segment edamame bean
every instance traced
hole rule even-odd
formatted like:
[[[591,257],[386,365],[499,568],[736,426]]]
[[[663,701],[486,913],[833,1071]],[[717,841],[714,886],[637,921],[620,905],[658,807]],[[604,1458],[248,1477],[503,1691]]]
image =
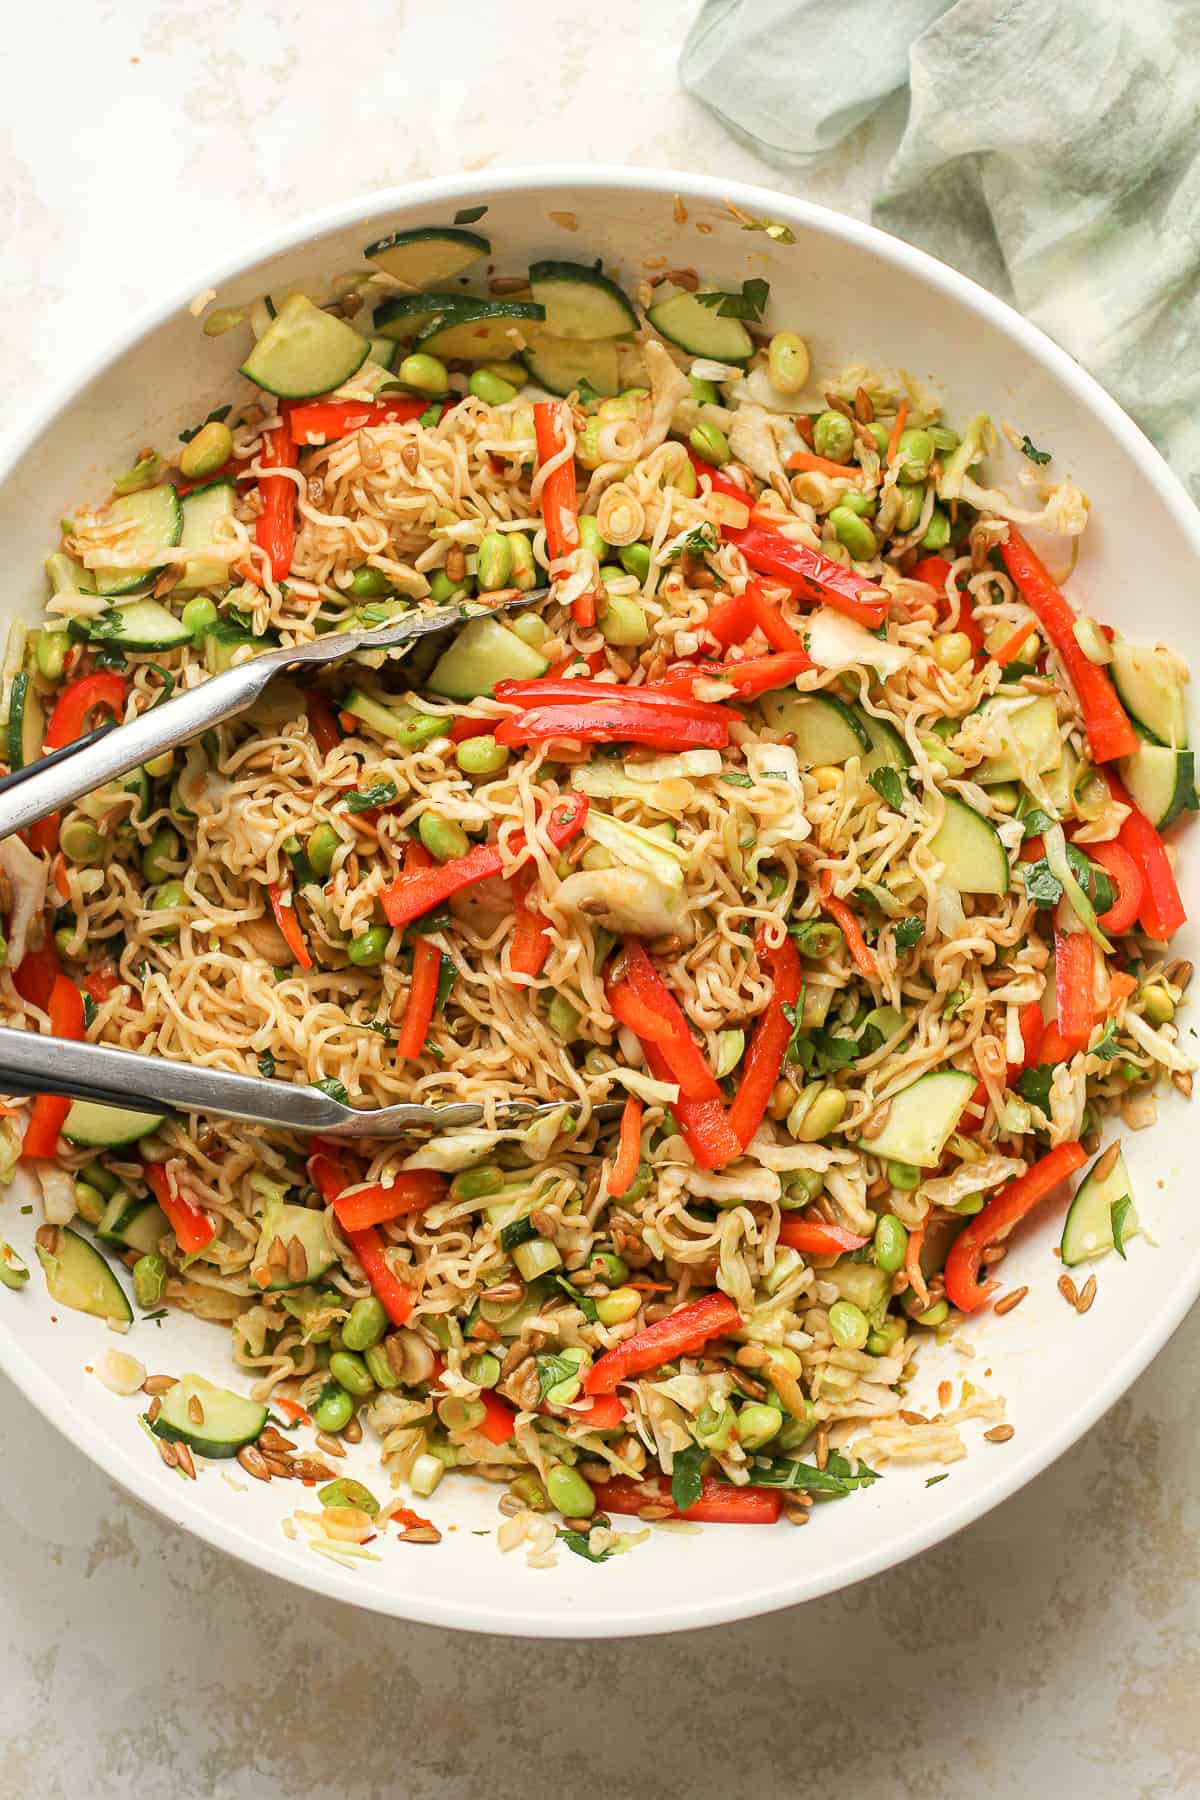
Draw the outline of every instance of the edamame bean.
[[[625,572],[636,577],[643,584],[650,570],[650,551],[647,545],[640,543],[635,543],[624,547],[619,552],[619,559]]]
[[[930,1329],[936,1328],[945,1322],[949,1314],[949,1305],[945,1299],[941,1299],[923,1313],[915,1316],[914,1323]]]
[[[928,433],[936,451],[943,456],[952,452],[958,445],[960,441],[959,434],[951,428],[939,425],[928,427]]]
[[[506,767],[509,760],[509,752],[507,747],[499,745],[493,735],[486,734],[465,740],[456,746],[455,755],[456,765],[466,774],[476,776],[486,776],[498,773]]]
[[[494,406],[502,405],[516,398],[517,390],[512,384],[497,376],[486,368],[479,368],[472,373],[468,380],[468,392],[488,404]]]
[[[548,1472],[546,1478],[546,1491],[551,1504],[567,1518],[590,1518],[596,1507],[595,1496],[590,1486],[576,1470],[564,1464],[556,1464]]]
[[[55,680],[62,675],[69,639],[66,631],[43,628],[36,634],[35,659],[39,672],[48,679]]]
[[[525,532],[510,532],[505,534],[510,558],[509,582],[520,591],[528,591],[538,585],[538,573],[530,538]],[[513,628],[519,628],[525,621],[517,620]]]
[[[622,1286],[614,1289],[608,1294],[595,1302],[599,1322],[607,1326],[623,1323],[634,1317],[641,1307],[642,1297],[639,1291],[631,1287]]]
[[[98,1225],[105,1211],[106,1197],[88,1181],[77,1180],[74,1184],[74,1198],[76,1211],[91,1225]]]
[[[941,551],[950,540],[950,523],[948,515],[939,507],[935,507],[924,535],[920,541],[922,547],[932,552]]]
[[[1143,1015],[1152,1026],[1159,1026],[1170,1022],[1175,1018],[1176,1007],[1170,996],[1161,985],[1147,985],[1140,990],[1139,995]]]
[[[719,428],[711,424],[703,423],[696,426],[689,434],[689,442],[692,449],[702,460],[716,467],[722,467],[731,460],[732,454],[727,438]]]
[[[229,459],[233,452],[233,435],[227,424],[214,420],[205,424],[184,447],[179,456],[179,470],[187,480],[203,479],[216,473]]]
[[[166,1289],[167,1279],[167,1266],[164,1259],[157,1253],[142,1254],[133,1265],[132,1276],[134,1295],[137,1304],[145,1309],[156,1307],[162,1299]]]
[[[199,594],[188,601],[182,610],[181,622],[191,633],[194,639],[199,639],[218,620],[218,610],[212,599]]]
[[[890,1316],[882,1326],[870,1332],[865,1347],[868,1353],[877,1356],[891,1355],[903,1341],[906,1334],[905,1321]]]
[[[828,518],[839,539],[855,561],[868,561],[876,555],[876,542],[874,533],[866,520],[859,517],[849,508],[840,504],[830,511]]]
[[[74,928],[70,926],[63,926],[55,929],[53,936],[55,945],[62,957],[72,959],[80,954],[83,945],[76,941]],[[175,935],[172,933],[157,934],[163,936]]]
[[[524,386],[528,380],[528,372],[524,365],[514,360],[498,360],[481,365],[483,370],[518,389]]]
[[[838,506],[847,509],[861,518],[873,518],[877,510],[877,501],[873,496],[848,489],[839,499]]]
[[[610,1250],[593,1251],[587,1270],[611,1288],[619,1288],[628,1278],[629,1268],[625,1260]]]
[[[874,1253],[876,1265],[890,1274],[894,1274],[903,1266],[907,1252],[908,1234],[902,1223],[895,1215],[888,1213],[879,1217],[874,1234]]]
[[[380,1301],[373,1295],[355,1301],[342,1328],[342,1343],[346,1350],[357,1352],[364,1351],[380,1341],[386,1332],[388,1321],[386,1312]]]
[[[869,424],[866,429],[874,439],[879,456],[885,459],[890,445],[890,426],[877,420]]]
[[[142,853],[140,861],[143,874],[148,882],[156,884],[167,880],[167,865],[177,860],[180,853],[180,839],[172,828],[164,826],[156,831]]]
[[[647,642],[651,634],[643,608],[633,596],[625,594],[609,594],[600,618],[600,628],[605,641],[616,646],[636,647]],[[614,574],[626,579],[623,571],[617,569]]]
[[[839,928],[831,922],[813,920],[794,929],[793,935],[800,955],[813,959],[823,959],[833,954],[843,939]]]
[[[710,380],[693,375],[689,375],[688,379],[692,399],[697,405],[716,404],[719,400],[719,394],[716,384]]]
[[[469,577],[465,577],[457,583],[453,581],[444,569],[437,569],[429,575],[430,597],[436,605],[443,605],[470,595],[472,583]]]
[[[921,1172],[918,1167],[901,1161],[889,1160],[886,1164],[886,1172],[889,1183],[895,1188],[905,1192],[913,1191],[920,1185]]]
[[[839,412],[831,409],[820,413],[813,424],[813,444],[816,454],[828,460],[841,464],[849,463],[854,443],[854,433],[850,420]]]
[[[952,632],[939,635],[934,640],[932,651],[934,661],[943,669],[951,673],[961,670],[972,658],[974,653],[970,638],[964,632]]]
[[[912,531],[919,522],[924,503],[925,489],[923,485],[898,481],[897,488],[902,500],[897,520],[897,529],[902,532]]]
[[[593,553],[601,563],[609,553],[611,547],[601,534],[595,514],[581,514],[578,520],[580,543],[583,548]]]
[[[902,432],[899,440],[897,456],[899,479],[910,482],[924,482],[928,476],[934,453],[934,445],[930,433],[922,428],[911,428]]]
[[[782,332],[773,336],[768,347],[768,372],[772,386],[780,393],[788,395],[800,392],[808,381],[810,361],[806,344],[796,333]]]
[[[793,1137],[802,1142],[819,1142],[840,1124],[846,1110],[846,1096],[839,1088],[825,1087],[810,1102],[804,1093],[788,1115],[787,1128]]]
[[[391,593],[391,584],[384,572],[364,563],[353,571],[348,591],[355,597],[362,599],[378,598]]]
[[[157,911],[172,910],[185,907],[188,903],[186,888],[181,880],[168,880],[159,886],[151,895],[149,904],[151,910]],[[155,935],[162,937],[172,937],[178,935],[179,926],[173,924]]]
[[[582,467],[590,471],[598,469],[604,460],[599,443],[599,435],[606,421],[597,413],[588,418],[583,430],[576,435],[575,460]]]
[[[1003,782],[989,785],[987,792],[992,805],[1002,812],[1012,814],[1016,809],[1021,799],[1021,790],[1015,782]]]
[[[866,1316],[858,1306],[848,1300],[838,1300],[830,1307],[828,1316],[830,1330],[834,1340],[841,1348],[855,1350],[864,1348],[871,1328]]]
[[[572,1042],[578,1033],[579,1013],[573,1004],[563,995],[555,993],[547,1008],[547,1020],[551,1028],[559,1038],[565,1042]]]
[[[331,1433],[338,1433],[349,1423],[354,1411],[353,1401],[350,1393],[343,1387],[335,1383],[330,1383],[323,1388],[312,1410],[313,1422],[320,1430]]]
[[[97,828],[88,820],[74,816],[63,823],[60,834],[60,847],[65,857],[72,862],[85,865],[97,863],[103,857],[103,843]]]
[[[691,1424],[692,1435],[698,1444],[716,1454],[724,1453],[737,1436],[737,1420],[732,1408],[727,1404],[716,1406],[706,1402]]]
[[[689,460],[680,464],[678,469],[669,479],[664,477],[661,486],[670,487],[685,498],[695,498],[699,491],[699,479],[693,463]]]
[[[750,1402],[743,1405],[737,1414],[736,1429],[738,1438],[744,1449],[751,1451],[759,1449],[778,1434],[783,1424],[783,1413],[769,1404]]]
[[[329,1365],[331,1375],[351,1395],[364,1396],[372,1392],[375,1384],[362,1357],[352,1351],[339,1350],[331,1353]]]
[[[784,1178],[784,1190],[779,1203],[782,1210],[798,1210],[812,1203],[823,1190],[823,1177],[815,1171],[797,1170],[788,1173]]]
[[[393,1390],[400,1385],[399,1378],[393,1369],[384,1342],[380,1342],[368,1347],[363,1354],[365,1367],[378,1388],[383,1391]]]
[[[318,879],[323,880],[329,876],[335,855],[342,841],[338,832],[329,824],[321,823],[309,834],[305,848],[309,863]]]
[[[508,586],[511,570],[511,558],[509,541],[505,533],[489,532],[481,540],[477,555],[476,578],[480,591],[495,591]]]
[[[449,391],[449,376],[445,364],[435,357],[424,353],[414,353],[404,358],[397,371],[398,379],[407,387],[432,396],[441,396]]]
[[[470,843],[464,830],[458,824],[446,819],[437,811],[429,810],[422,814],[418,826],[419,836],[426,849],[440,862],[447,862],[465,856],[469,851]]]
[[[347,955],[351,963],[358,967],[369,967],[378,965],[384,960],[391,933],[390,927],[386,925],[373,925],[351,939],[346,948]]]

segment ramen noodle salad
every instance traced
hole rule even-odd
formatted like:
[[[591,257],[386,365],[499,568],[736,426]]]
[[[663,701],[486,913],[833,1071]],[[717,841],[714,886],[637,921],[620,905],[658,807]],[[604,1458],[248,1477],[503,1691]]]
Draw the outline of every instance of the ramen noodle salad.
[[[1195,803],[1183,664],[1167,646],[1128,641],[1062,595],[1089,504],[1044,448],[983,413],[952,420],[902,371],[811,367],[801,321],[772,320],[765,280],[725,293],[688,268],[623,287],[594,266],[553,261],[499,274],[487,239],[456,224],[383,238],[351,274],[208,309],[202,330],[231,347],[223,401],[63,519],[43,620],[9,642],[2,703],[10,768],[66,745],[108,716],[123,721],[267,647],[457,602],[456,623],[399,654],[374,649],[301,682],[278,679],[251,711],[0,845],[6,950],[0,997],[6,1023],[321,1089],[357,1106],[478,1101],[480,1127],[362,1149],[225,1122],[145,1115],[45,1096],[5,1109],[3,1172],[28,1163],[42,1191],[36,1253],[51,1297],[130,1334],[96,1360],[108,1386],[132,1394],[157,1452],[188,1478],[220,1459],[230,1481],[296,1479],[318,1493],[285,1527],[327,1556],[353,1561],[392,1519],[409,1543],[438,1541],[421,1509],[456,1471],[498,1483],[500,1543],[546,1565],[560,1542],[596,1563],[632,1546],[652,1521],[797,1522],[907,1460],[949,1465],[983,1425],[1003,1441],[1003,1402],[962,1380],[923,1415],[904,1399],[921,1342],[965,1340],[964,1317],[1023,1298],[1003,1277],[1004,1239],[1032,1209],[1062,1213],[1062,1293],[1086,1311],[1099,1262],[1145,1253],[1120,1142],[1099,1154],[1102,1124],[1152,1124],[1157,1080],[1192,1088],[1176,1016],[1192,971],[1169,947],[1183,921],[1169,827]],[[185,1309],[229,1332],[232,1387],[155,1369],[144,1319]],[[377,1451],[384,1504],[337,1462],[363,1440]],[[30,1270],[6,1245],[0,1277],[20,1289]]]

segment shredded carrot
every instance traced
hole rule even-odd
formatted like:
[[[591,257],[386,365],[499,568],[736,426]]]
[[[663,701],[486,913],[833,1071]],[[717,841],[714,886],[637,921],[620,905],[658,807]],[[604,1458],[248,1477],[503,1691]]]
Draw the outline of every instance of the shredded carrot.
[[[307,1425],[312,1423],[311,1417],[299,1404],[279,1394],[273,1394],[269,1401],[269,1407],[277,1410],[293,1423]]]
[[[842,465],[811,452],[795,452],[788,458],[787,469],[803,472],[816,472],[838,479],[849,479],[859,486],[859,471],[847,465]],[[777,527],[778,523],[778,515],[772,515],[771,523]]]
[[[874,956],[866,943],[857,920],[850,908],[832,893],[833,879],[832,871],[825,869],[820,874],[820,896],[822,905],[842,930],[853,961],[861,973],[868,976],[876,976],[878,972]]]
[[[994,654],[994,659],[1000,666],[1005,666],[1016,658],[1029,636],[1037,630],[1038,620],[1033,616],[1017,628],[998,650]]]
[[[1113,1017],[1127,998],[1135,991],[1137,984],[1135,978],[1123,971],[1118,971],[1111,974],[1109,980],[1109,998],[1105,1013],[1106,1017]]]
[[[660,1283],[648,1280],[630,1280],[623,1284],[640,1292],[652,1293],[659,1292],[668,1292],[672,1291],[670,1283]]]
[[[68,898],[70,891],[66,868],[65,858],[62,852],[58,851],[55,855],[51,865],[54,884],[59,894],[64,900]]]
[[[909,411],[909,403],[907,397],[900,402],[889,438],[886,460],[889,467],[894,463],[898,454],[900,441],[906,425]]]
[[[919,1260],[927,1228],[927,1222],[923,1221],[919,1226],[910,1229],[906,1251],[904,1271],[907,1276],[911,1287],[923,1309],[927,1308],[929,1303],[929,1292],[922,1273]]]
[[[619,1147],[609,1178],[609,1195],[613,1198],[620,1198],[627,1192],[636,1177],[640,1158],[640,1136],[644,1102],[632,1094],[626,1098],[620,1126]]]

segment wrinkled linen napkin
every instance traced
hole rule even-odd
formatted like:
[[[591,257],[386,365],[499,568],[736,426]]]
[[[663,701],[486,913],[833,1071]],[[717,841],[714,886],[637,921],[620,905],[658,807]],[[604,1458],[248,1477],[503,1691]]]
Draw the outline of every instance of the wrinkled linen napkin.
[[[682,85],[714,110],[731,132],[766,160],[792,172],[862,155],[862,138],[894,115],[903,127],[872,200],[872,220],[982,282],[1038,324],[1092,372],[1151,436],[1200,499],[1200,0],[839,0],[706,0],[681,56]]]

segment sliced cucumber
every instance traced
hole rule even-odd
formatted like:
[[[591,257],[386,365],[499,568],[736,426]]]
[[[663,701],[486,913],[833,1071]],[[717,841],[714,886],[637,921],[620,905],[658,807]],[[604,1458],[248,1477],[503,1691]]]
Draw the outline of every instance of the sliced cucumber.
[[[572,340],[598,340],[630,333],[638,328],[637,314],[621,288],[596,268],[565,261],[543,260],[530,265],[530,285],[534,300],[544,308],[547,328],[555,337]]]
[[[67,1115],[61,1132],[68,1140],[79,1145],[103,1148],[127,1145],[153,1133],[163,1122],[165,1114],[119,1108],[86,1101],[74,1101]]]
[[[139,599],[112,610],[90,624],[88,633],[90,641],[118,645],[124,649],[137,652],[170,650],[192,642],[192,634],[169,609],[154,599]]]
[[[523,354],[524,363],[535,380],[551,394],[566,396],[586,381],[602,397],[613,397],[620,391],[618,356],[615,343],[611,340],[583,341],[560,338],[539,330]]]
[[[331,1237],[326,1212],[282,1202],[268,1205],[264,1212],[259,1240],[252,1267],[256,1269],[265,1267],[271,1271],[270,1292],[295,1287],[317,1280],[337,1262],[338,1256]],[[282,1244],[285,1256],[293,1240],[298,1240],[307,1266],[302,1274],[293,1277],[286,1267],[274,1268],[269,1259],[274,1243]]]
[[[415,344],[419,350],[444,360],[483,360],[509,356],[525,347],[528,340],[521,327],[544,321],[544,309],[533,302],[497,301],[475,301],[456,315],[434,322],[419,334]]]
[[[1104,1254],[1115,1247],[1113,1227],[1113,1210],[1123,1199],[1130,1202],[1122,1220],[1118,1214],[1122,1244],[1140,1228],[1132,1202],[1132,1190],[1123,1156],[1119,1151],[1115,1162],[1107,1174],[1097,1178],[1094,1172],[1097,1165],[1086,1175],[1075,1195],[1065,1218],[1060,1247],[1061,1262],[1068,1267]],[[1106,1151],[1096,1162],[1102,1161]]]
[[[975,1076],[958,1069],[929,1072],[891,1097],[889,1113],[881,1131],[875,1138],[863,1140],[863,1147],[877,1157],[908,1163],[920,1168],[934,1167],[939,1163],[945,1146],[977,1084]]]
[[[1194,753],[1190,750],[1176,750],[1164,744],[1142,742],[1133,756],[1123,759],[1119,765],[1122,779],[1133,800],[1159,831],[1163,829],[1195,802],[1194,776]]]
[[[721,316],[716,307],[705,306],[693,293],[680,292],[650,307],[647,315],[651,323],[660,334],[691,354],[726,363],[744,363],[753,353],[753,342],[742,321]]]
[[[792,733],[797,759],[802,767],[843,764],[852,756],[861,756],[871,748],[871,742],[858,713],[831,693],[800,695],[791,689],[765,693],[759,703],[767,724],[781,735]]]
[[[230,620],[219,620],[205,632],[202,644],[206,668],[210,674],[216,674],[233,666],[235,654],[248,645],[256,653],[274,647],[270,640],[254,636]]]
[[[1140,725],[1158,742],[1179,749],[1187,748],[1189,741],[1186,700],[1183,683],[1173,656],[1162,648],[1135,644],[1119,639],[1112,644],[1111,674],[1121,702],[1133,720]]]
[[[108,1200],[96,1228],[98,1236],[107,1242],[145,1254],[156,1252],[161,1241],[172,1229],[158,1203],[152,1200],[135,1198],[119,1187]]]
[[[1037,696],[1015,706],[1003,700],[991,699],[980,709],[1006,746],[1005,751],[984,760],[971,774],[981,785],[1024,780],[1029,773],[1042,774],[1058,767],[1062,759],[1062,738],[1055,699],[1046,695]]]
[[[443,318],[449,319],[472,310],[478,302],[461,294],[435,293],[394,296],[378,305],[373,318],[373,331],[377,336],[397,342],[410,340],[437,320]]]
[[[368,339],[369,360],[391,373],[397,360],[397,346],[395,341],[385,336],[374,336]]]
[[[426,287],[439,281],[453,278],[479,259],[490,254],[491,245],[488,239],[476,233],[456,228],[428,227],[394,233],[366,246],[363,254],[392,277],[416,287]]]
[[[142,557],[142,563],[136,567],[102,567],[93,571],[96,593],[109,597],[135,592],[149,583],[163,563],[155,560],[157,550],[179,544],[183,521],[182,508],[174,486],[168,482],[115,499],[108,509],[108,518],[129,523],[135,527],[132,543],[127,546]]]
[[[1061,763],[1056,769],[1048,771],[1042,779],[1042,787],[1056,817],[1061,820],[1071,812],[1075,783],[1080,769],[1079,759],[1069,742],[1064,742]]]
[[[219,479],[193,489],[182,499],[183,527],[180,539],[181,546],[191,549],[202,549],[214,541],[214,526],[218,520],[233,516],[236,504],[236,490],[233,482],[227,479]],[[197,558],[187,563],[178,586],[183,591],[226,585],[230,581],[229,564],[212,559]]]
[[[504,679],[533,680],[543,676],[549,666],[546,658],[495,617],[482,617],[469,621],[439,658],[425,684],[431,692],[450,699],[465,700],[491,695],[497,682]]]
[[[241,368],[241,373],[265,391],[285,398],[300,399],[328,393],[349,379],[368,357],[368,340],[346,323],[314,305],[304,294],[295,293],[285,301]]]
[[[96,1317],[123,1323],[131,1322],[133,1315],[129,1301],[108,1262],[92,1244],[68,1227],[54,1227],[55,1238],[52,1248],[37,1242],[37,1254],[45,1275],[47,1288],[51,1298],[63,1305]]]
[[[22,670],[14,677],[10,691],[7,727],[7,757],[11,771],[15,771],[41,759],[46,722],[42,705],[28,672]]]
[[[867,778],[877,770],[886,767],[893,768],[902,773],[912,766],[912,755],[904,739],[891,724],[872,715],[863,708],[855,708],[855,713],[869,739],[870,748],[862,764],[862,774]]]
[[[339,710],[350,713],[384,738],[396,739],[414,716],[413,709],[404,702],[393,708],[372,699],[354,686],[340,702]]]
[[[944,864],[944,879],[961,894],[1005,894],[1009,884],[1009,862],[1002,843],[993,826],[966,803],[951,795],[945,795],[945,816],[942,824],[930,843],[930,851]]]
[[[184,1442],[197,1454],[213,1459],[233,1457],[242,1448],[256,1440],[267,1423],[268,1411],[266,1406],[211,1383],[197,1374],[186,1374],[161,1397],[161,1406],[150,1428],[156,1436],[168,1442]]]

